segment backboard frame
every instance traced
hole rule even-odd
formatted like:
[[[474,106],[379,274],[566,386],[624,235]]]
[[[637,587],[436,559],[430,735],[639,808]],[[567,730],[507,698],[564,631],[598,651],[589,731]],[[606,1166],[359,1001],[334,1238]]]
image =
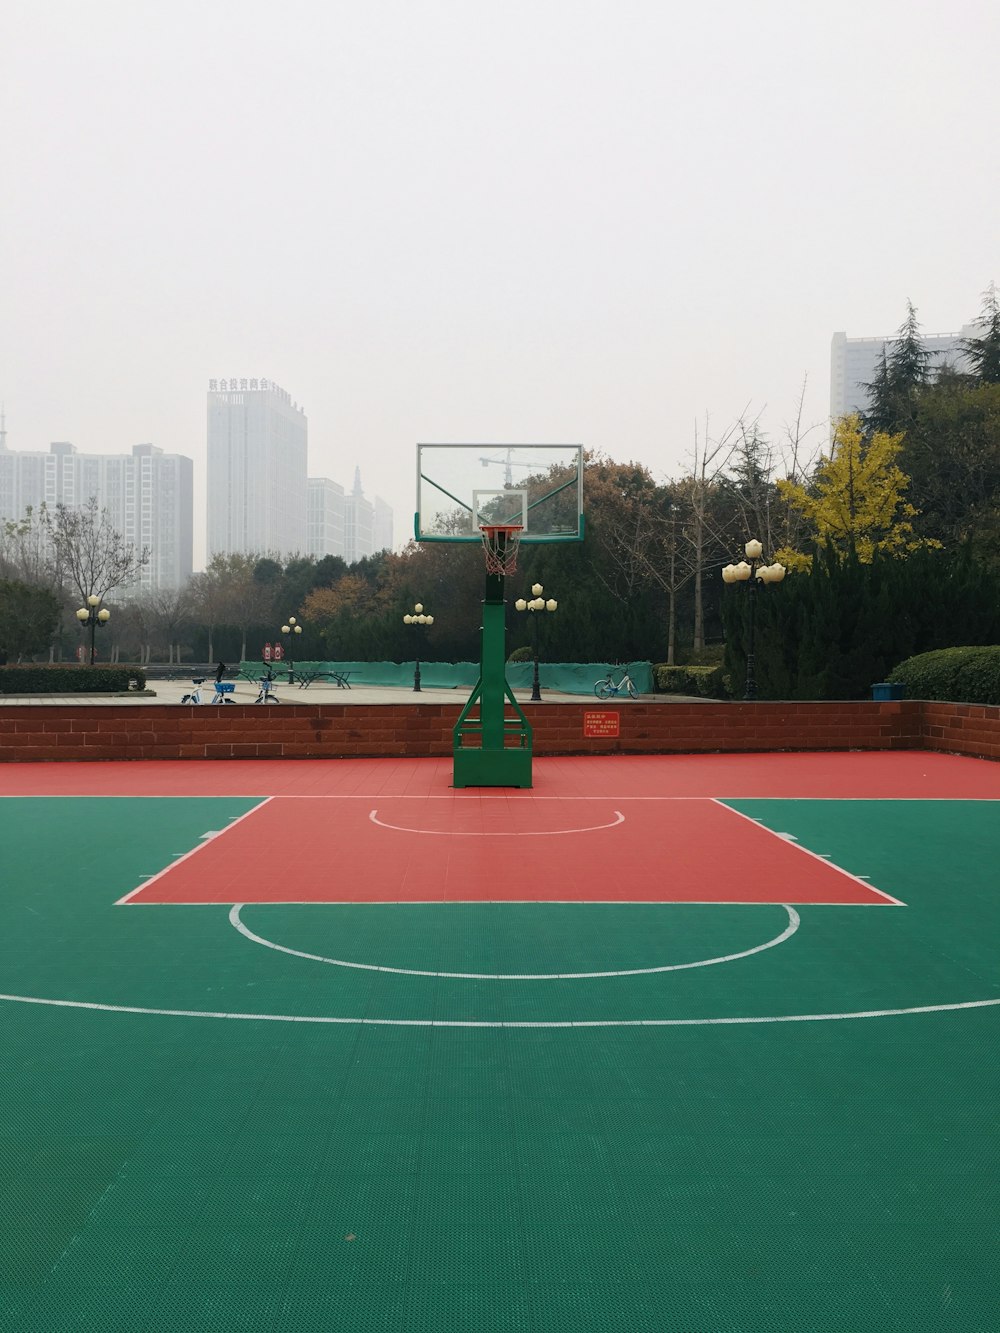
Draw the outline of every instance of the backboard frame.
[[[485,522],[523,523],[522,545],[583,541],[585,533],[583,506],[583,446],[578,444],[496,443],[427,443],[417,444],[416,509],[414,517],[414,538],[420,542],[440,542],[458,544],[482,543],[481,525]],[[565,466],[573,475],[531,500],[526,495],[525,478],[519,478],[504,486],[454,486],[439,474],[435,481],[434,463],[447,463],[449,455],[439,451],[454,451],[455,468],[460,469],[463,462],[458,451],[464,451],[469,465],[465,476],[471,477],[473,463],[494,465],[506,469],[536,466],[542,475],[551,467]],[[575,501],[575,524],[565,523],[561,528],[547,531],[532,528],[532,511],[568,490]],[[479,503],[479,496],[501,496],[508,491],[512,499],[511,512],[494,513],[485,518]],[[441,496],[445,499],[452,514],[462,514],[463,524],[459,529],[450,531],[433,530],[442,513]],[[505,453],[506,459],[487,456]]]

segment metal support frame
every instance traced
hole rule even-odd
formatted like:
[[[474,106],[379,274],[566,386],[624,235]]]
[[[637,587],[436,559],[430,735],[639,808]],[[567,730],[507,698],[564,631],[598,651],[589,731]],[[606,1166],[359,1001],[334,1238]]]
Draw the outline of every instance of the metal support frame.
[[[510,786],[528,788],[532,787],[532,730],[506,679],[506,612],[503,575],[487,574],[484,593],[480,672],[478,681],[453,730],[453,785],[457,788],[471,786]],[[515,716],[507,716],[507,704],[513,708]]]

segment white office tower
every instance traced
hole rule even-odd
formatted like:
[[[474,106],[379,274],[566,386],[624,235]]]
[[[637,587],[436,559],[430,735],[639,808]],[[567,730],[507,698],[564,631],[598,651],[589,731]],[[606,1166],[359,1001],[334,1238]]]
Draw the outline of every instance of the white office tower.
[[[0,520],[16,521],[24,517],[29,508],[36,512],[44,505],[51,511],[61,504],[76,509],[95,499],[100,510],[106,510],[111,524],[138,551],[148,547],[150,558],[132,591],[180,588],[191,575],[193,554],[193,466],[191,458],[167,453],[151,444],[134,445],[131,454],[80,454],[70,442],[51,443],[48,452],[0,450]]]
[[[864,413],[869,407],[868,391],[864,386],[873,382],[883,349],[889,357],[896,334],[849,339],[845,332],[835,332],[831,344],[830,413],[834,420],[848,413]],[[921,342],[929,354],[928,369],[931,377],[946,364],[959,371],[968,369],[960,345],[962,339],[979,336],[980,330],[971,325],[965,325],[960,332],[922,337]]]
[[[308,478],[308,541],[307,554],[317,560],[329,555],[344,557],[345,549],[345,494],[343,486],[327,478]]]
[[[360,468],[356,466],[352,493],[345,497],[345,552],[344,557],[348,564],[354,564],[359,560],[372,554],[374,549],[374,505],[364,497],[361,483]]]
[[[284,559],[307,551],[307,420],[302,408],[281,388],[269,380],[209,380],[208,407],[207,533],[209,554],[265,554]]]

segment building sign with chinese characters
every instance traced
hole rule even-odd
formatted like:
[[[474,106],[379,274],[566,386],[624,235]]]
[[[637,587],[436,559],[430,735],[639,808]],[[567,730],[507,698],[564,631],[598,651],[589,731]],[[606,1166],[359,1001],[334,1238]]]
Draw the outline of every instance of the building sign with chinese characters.
[[[618,737],[620,716],[618,711],[585,711],[583,717],[583,737]]]
[[[241,393],[262,391],[271,393],[292,406],[295,411],[304,412],[303,408],[293,401],[290,394],[274,382],[266,379],[247,378],[213,379],[208,380],[208,389],[210,393]]]

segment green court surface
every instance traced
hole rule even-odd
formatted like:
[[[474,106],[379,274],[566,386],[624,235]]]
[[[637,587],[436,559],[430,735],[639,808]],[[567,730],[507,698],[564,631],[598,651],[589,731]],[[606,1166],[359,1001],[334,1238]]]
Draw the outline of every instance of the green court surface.
[[[16,1331],[320,1330],[506,1333],[995,1333],[1000,1327],[997,1145],[1000,899],[997,870],[1000,804],[993,800],[725,799],[726,805],[905,904],[820,906],[732,901],[724,904],[587,902],[115,905],[149,878],[256,808],[255,796],[10,796],[0,801],[2,840],[0,1214],[0,1329]],[[656,867],[668,883],[675,849],[665,846]],[[296,846],[287,846],[287,876],[296,876]]]

